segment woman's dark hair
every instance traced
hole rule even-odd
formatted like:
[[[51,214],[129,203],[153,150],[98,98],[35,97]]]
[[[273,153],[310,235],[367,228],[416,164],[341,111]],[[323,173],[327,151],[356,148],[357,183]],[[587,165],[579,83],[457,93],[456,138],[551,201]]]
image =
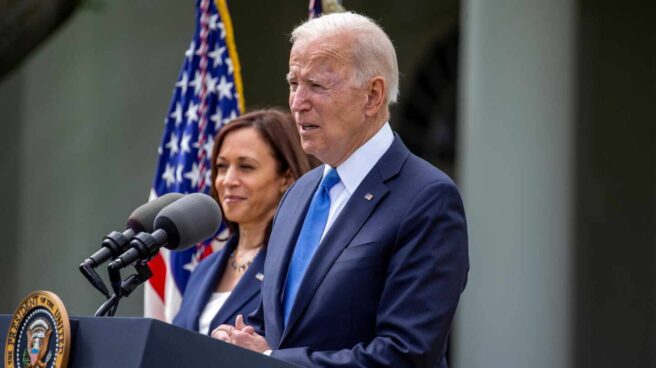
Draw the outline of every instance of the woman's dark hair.
[[[210,159],[212,184],[211,189],[211,196],[221,205],[218,194],[214,185],[217,175],[216,161],[221,147],[227,135],[240,129],[251,128],[255,129],[270,149],[277,164],[277,173],[282,176],[289,170],[294,181],[312,168],[317,166],[318,162],[315,158],[307,155],[302,149],[299,134],[291,114],[272,108],[249,112],[233,120],[221,128],[215,139],[212,154]],[[232,235],[238,231],[237,224],[224,219]],[[272,221],[270,221],[266,230],[264,240],[266,246],[271,231]]]

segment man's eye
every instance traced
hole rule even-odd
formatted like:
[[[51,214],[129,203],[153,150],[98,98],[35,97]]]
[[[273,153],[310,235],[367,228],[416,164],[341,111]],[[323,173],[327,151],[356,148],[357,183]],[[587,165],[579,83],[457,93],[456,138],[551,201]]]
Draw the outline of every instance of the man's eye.
[[[314,82],[312,82],[311,85],[312,88],[315,89],[322,89],[324,88],[322,84]]]

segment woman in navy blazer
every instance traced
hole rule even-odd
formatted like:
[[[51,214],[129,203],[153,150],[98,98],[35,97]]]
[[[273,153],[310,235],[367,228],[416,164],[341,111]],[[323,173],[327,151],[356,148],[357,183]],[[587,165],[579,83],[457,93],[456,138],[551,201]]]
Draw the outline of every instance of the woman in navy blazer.
[[[259,304],[266,247],[271,229],[272,219],[281,196],[290,185],[313,166],[310,158],[302,151],[299,135],[291,115],[275,109],[267,109],[248,113],[232,121],[221,129],[215,140],[210,163],[214,163],[211,174],[213,179],[212,196],[218,201],[231,234],[224,248],[203,260],[193,272],[186,287],[180,309],[173,321],[174,325],[207,334],[221,324],[234,323],[237,315],[250,314]]]

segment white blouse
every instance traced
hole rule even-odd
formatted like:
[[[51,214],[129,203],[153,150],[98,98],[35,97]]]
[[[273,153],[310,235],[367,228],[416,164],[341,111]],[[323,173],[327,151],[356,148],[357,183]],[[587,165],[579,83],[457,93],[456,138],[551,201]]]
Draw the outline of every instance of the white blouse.
[[[199,319],[199,333],[207,335],[212,331],[209,331],[210,325],[212,321],[223,305],[230,295],[232,293],[229,291],[225,292],[215,292],[211,295],[209,300],[204,309]]]

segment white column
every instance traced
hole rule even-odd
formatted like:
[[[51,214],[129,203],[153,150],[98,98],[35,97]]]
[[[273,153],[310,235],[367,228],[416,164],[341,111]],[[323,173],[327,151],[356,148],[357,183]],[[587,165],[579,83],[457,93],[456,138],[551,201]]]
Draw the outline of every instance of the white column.
[[[537,0],[511,1],[468,0],[463,2],[461,59],[462,63],[460,107],[461,111],[459,179],[462,188],[469,224],[471,270],[467,287],[458,310],[453,349],[453,367],[551,368],[571,366],[572,356],[571,339],[572,279],[570,269],[573,257],[571,230],[572,211],[571,196],[572,191],[575,45],[575,3],[568,0]]]

